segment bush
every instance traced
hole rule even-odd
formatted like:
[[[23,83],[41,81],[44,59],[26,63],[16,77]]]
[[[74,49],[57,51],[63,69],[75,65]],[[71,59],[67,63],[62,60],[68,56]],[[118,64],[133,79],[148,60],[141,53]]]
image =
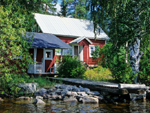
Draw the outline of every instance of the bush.
[[[60,62],[58,69],[59,75],[60,77],[73,78],[82,78],[83,73],[84,75],[85,69],[82,64],[81,64],[79,60],[78,61],[76,57],[72,58],[71,56],[65,56],[62,61],[63,62]]]
[[[99,49],[99,51],[96,51],[93,52],[94,56],[97,56],[97,53],[99,52],[99,56],[101,57],[101,62],[99,62],[103,67],[108,68],[111,70],[112,76],[117,82],[126,83],[132,83],[135,77],[135,75],[133,75],[131,67],[129,61],[129,57],[128,59],[128,63],[124,62],[126,61],[125,55],[126,57],[126,52],[127,50],[123,46],[119,48],[115,48],[113,44],[111,43],[107,43],[103,48]]]
[[[87,69],[83,76],[84,79],[89,80],[104,81],[113,81],[114,80],[111,75],[112,75],[111,71],[108,69],[101,67],[103,66],[98,66],[97,68],[89,69]]]

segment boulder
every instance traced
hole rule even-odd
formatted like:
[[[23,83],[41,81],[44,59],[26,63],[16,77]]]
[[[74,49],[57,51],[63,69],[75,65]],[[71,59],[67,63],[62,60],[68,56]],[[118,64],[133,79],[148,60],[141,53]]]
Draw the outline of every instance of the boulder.
[[[138,94],[130,93],[129,95],[131,100],[133,101],[142,99],[145,100],[146,98],[146,94]]]
[[[92,95],[100,96],[99,95],[101,94],[97,91],[88,91],[87,94]]]
[[[43,100],[43,97],[41,96],[36,96],[36,99],[40,99]]]
[[[4,101],[3,100],[0,96],[0,102]]]
[[[71,91],[67,91],[66,94],[66,96],[77,96],[78,95],[77,92]]]
[[[95,94],[93,95],[99,96],[101,94],[97,91],[91,91]]]
[[[41,88],[37,90],[34,94],[36,96],[43,96],[43,94],[47,94],[47,90],[45,88]]]
[[[65,97],[63,101],[66,102],[77,102],[77,99],[74,97],[68,97],[70,98],[66,97]]]
[[[62,96],[60,95],[56,95],[58,94],[54,95],[51,95],[51,99],[54,100],[62,100]]]
[[[89,96],[84,92],[77,92],[78,95],[83,96]]]
[[[72,91],[79,92],[81,90],[76,86],[72,86]]]
[[[19,93],[24,94],[33,94],[37,89],[38,84],[36,83],[21,83],[17,86],[22,89],[19,90]]]
[[[46,104],[43,100],[39,99],[35,99],[35,102],[34,100],[33,104],[40,105],[45,105]]]
[[[33,98],[27,97],[22,96],[18,98],[16,99],[18,100],[31,100]]]
[[[99,103],[99,99],[98,98],[90,97],[86,96],[88,97],[84,97],[79,99],[81,102],[86,104],[86,103],[90,104],[88,103],[93,104],[98,104]]]

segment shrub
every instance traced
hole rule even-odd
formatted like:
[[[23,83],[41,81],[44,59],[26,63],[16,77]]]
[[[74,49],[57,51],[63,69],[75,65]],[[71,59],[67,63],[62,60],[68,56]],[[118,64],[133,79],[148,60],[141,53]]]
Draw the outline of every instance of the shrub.
[[[60,77],[73,78],[82,78],[83,73],[84,75],[85,69],[82,64],[81,64],[79,60],[77,60],[77,57],[75,57],[73,58],[69,56],[65,56],[62,61],[63,62],[60,62],[58,69],[59,75]]]
[[[99,49],[99,56],[101,57],[101,61],[100,63],[103,67],[108,68],[111,70],[112,74],[112,75],[115,79],[117,82],[126,83],[132,83],[135,77],[135,75],[133,75],[131,67],[129,62],[129,58],[126,59],[128,59],[128,63],[125,62],[126,60],[125,56],[127,51],[125,47],[115,48],[113,44],[111,43],[107,43],[103,48]],[[98,51],[94,52],[93,53],[93,54],[97,54]]]
[[[111,75],[112,75],[111,71],[108,69],[101,67],[103,66],[98,66],[97,68],[89,69],[87,69],[83,76],[84,79],[89,80],[104,81],[113,81],[114,80]]]

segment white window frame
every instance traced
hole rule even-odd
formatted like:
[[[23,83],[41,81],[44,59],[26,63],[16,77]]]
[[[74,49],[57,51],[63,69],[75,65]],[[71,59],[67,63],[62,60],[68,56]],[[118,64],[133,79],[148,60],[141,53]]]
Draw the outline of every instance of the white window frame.
[[[68,55],[72,55],[72,48],[70,49],[62,49],[62,54],[63,56]],[[57,56],[61,55],[61,49],[56,49],[55,51],[55,55],[59,55]],[[56,51],[57,51],[57,52],[56,53]],[[69,51],[71,52],[68,52]]]
[[[91,47],[93,47],[93,51],[95,51],[95,45],[89,45],[89,57],[92,57]]]
[[[53,58],[53,50],[45,50],[45,60],[52,60]],[[46,52],[51,52],[51,57],[49,58],[46,57]]]

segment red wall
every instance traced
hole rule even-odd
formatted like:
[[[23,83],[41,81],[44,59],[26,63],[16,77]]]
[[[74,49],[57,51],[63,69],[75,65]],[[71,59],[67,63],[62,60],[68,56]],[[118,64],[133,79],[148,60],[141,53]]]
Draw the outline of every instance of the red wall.
[[[89,45],[99,45],[100,49],[101,48],[105,45],[105,40],[98,40],[90,39],[90,41],[94,44],[89,44],[89,41],[88,43],[86,39],[85,39],[83,40],[79,43],[79,45],[83,45],[83,60],[86,64],[87,62],[87,47],[88,49],[88,63],[89,65],[93,65],[97,64],[97,61],[100,61],[100,58],[99,58],[95,60],[92,59],[92,57],[89,57]],[[57,36],[57,37],[66,43],[70,43],[71,41],[75,39],[76,38],[66,37]]]

